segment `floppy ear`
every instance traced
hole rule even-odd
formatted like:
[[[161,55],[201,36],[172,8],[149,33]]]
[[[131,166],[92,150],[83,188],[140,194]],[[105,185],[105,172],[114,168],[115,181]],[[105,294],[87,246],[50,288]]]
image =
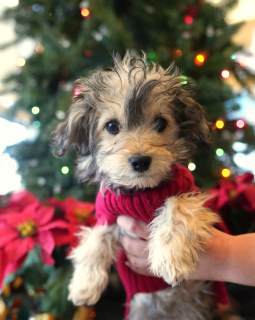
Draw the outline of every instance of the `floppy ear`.
[[[210,133],[209,124],[206,119],[204,110],[202,106],[194,100],[194,98],[190,96],[188,92],[182,91],[176,97],[172,103],[173,105],[173,111],[175,119],[180,129],[179,136],[184,138],[194,144],[198,144],[199,142],[206,143],[206,144],[210,143]]]
[[[71,106],[70,107],[66,119],[61,123],[60,123],[52,134],[52,143],[56,155],[62,156],[71,149],[75,149],[80,155],[89,155],[92,151],[94,143],[93,134],[95,126],[95,105],[94,100],[91,94],[87,88],[87,91],[83,81],[80,80],[75,82],[75,86],[79,88],[79,94],[73,97]]]

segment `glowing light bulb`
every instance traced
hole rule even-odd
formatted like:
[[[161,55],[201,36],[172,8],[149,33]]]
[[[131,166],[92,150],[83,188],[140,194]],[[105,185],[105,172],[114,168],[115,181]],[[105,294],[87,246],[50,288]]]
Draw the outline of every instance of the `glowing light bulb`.
[[[243,129],[245,126],[245,122],[241,119],[240,119],[236,121],[236,127],[239,129]]]
[[[61,172],[63,175],[67,175],[69,172],[70,171],[68,166],[64,166],[61,168]]]
[[[26,60],[24,58],[20,57],[18,58],[17,58],[16,62],[16,66],[19,67],[24,67],[26,63]]]
[[[37,106],[33,106],[31,109],[32,114],[36,115],[40,113],[40,108]]]
[[[223,168],[221,171],[221,173],[222,177],[226,178],[230,177],[231,174],[231,170],[228,168]]]
[[[81,8],[80,12],[82,17],[87,18],[90,16],[91,12],[88,8]]]
[[[194,61],[195,65],[199,66],[203,66],[206,61],[206,54],[204,53],[199,53],[195,55]]]
[[[219,119],[220,120],[217,120],[215,124],[216,128],[220,130],[224,128],[225,124],[223,120]]]
[[[221,72],[221,77],[224,79],[228,79],[230,76],[230,71],[226,69],[223,69]]]
[[[184,23],[187,25],[191,25],[192,24],[194,20],[192,16],[190,15],[185,15],[183,19]]]
[[[216,150],[216,154],[218,157],[222,157],[225,153],[223,149],[221,148],[217,148]]]
[[[196,164],[192,162],[191,161],[188,165],[188,169],[191,171],[195,171],[196,169]]]

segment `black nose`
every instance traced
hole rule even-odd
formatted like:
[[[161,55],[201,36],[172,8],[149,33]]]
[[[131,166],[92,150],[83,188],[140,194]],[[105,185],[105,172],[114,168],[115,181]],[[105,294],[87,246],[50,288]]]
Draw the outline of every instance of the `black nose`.
[[[149,167],[151,162],[151,157],[147,156],[133,156],[129,158],[129,162],[132,166],[134,170],[138,172],[142,172],[148,170]]]

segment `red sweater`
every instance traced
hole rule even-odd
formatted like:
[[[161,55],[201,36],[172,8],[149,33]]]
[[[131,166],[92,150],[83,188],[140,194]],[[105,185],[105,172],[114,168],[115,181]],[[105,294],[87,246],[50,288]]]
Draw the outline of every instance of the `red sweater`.
[[[196,191],[199,189],[195,186],[193,175],[185,167],[176,164],[172,166],[170,179],[155,188],[125,194],[123,193],[117,194],[108,189],[98,193],[96,201],[96,207],[97,225],[101,225],[103,224],[110,225],[116,223],[116,220],[119,215],[126,215],[144,222],[147,224],[151,222],[154,218],[156,209],[160,208],[168,197],[175,196],[182,193]],[[125,288],[127,299],[127,306],[135,293],[142,292],[152,292],[169,287],[169,286],[162,278],[143,276],[134,272],[125,265],[126,257],[123,251],[121,251],[117,259],[117,268],[122,282]],[[225,294],[220,293],[220,297],[218,297],[221,302],[225,302]],[[219,288],[221,292],[223,288]],[[217,294],[218,296],[218,287],[217,289]]]

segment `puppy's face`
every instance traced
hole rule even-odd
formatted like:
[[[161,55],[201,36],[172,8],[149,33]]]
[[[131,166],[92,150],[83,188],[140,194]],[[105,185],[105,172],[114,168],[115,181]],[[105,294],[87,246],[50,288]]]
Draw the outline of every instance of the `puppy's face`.
[[[157,65],[147,65],[144,57],[131,56],[128,52],[122,61],[116,58],[114,68],[108,71],[99,71],[92,74],[90,78],[81,80],[77,84],[80,88],[81,94],[75,98],[66,121],[59,126],[55,132],[54,139],[56,145],[64,152],[71,146],[75,146],[79,154],[77,168],[78,175],[81,180],[96,179],[111,187],[123,187],[127,189],[154,187],[169,176],[171,164],[188,159],[196,140],[205,139],[208,133],[207,125],[201,108],[183,87],[177,72],[172,69],[165,70]]]

